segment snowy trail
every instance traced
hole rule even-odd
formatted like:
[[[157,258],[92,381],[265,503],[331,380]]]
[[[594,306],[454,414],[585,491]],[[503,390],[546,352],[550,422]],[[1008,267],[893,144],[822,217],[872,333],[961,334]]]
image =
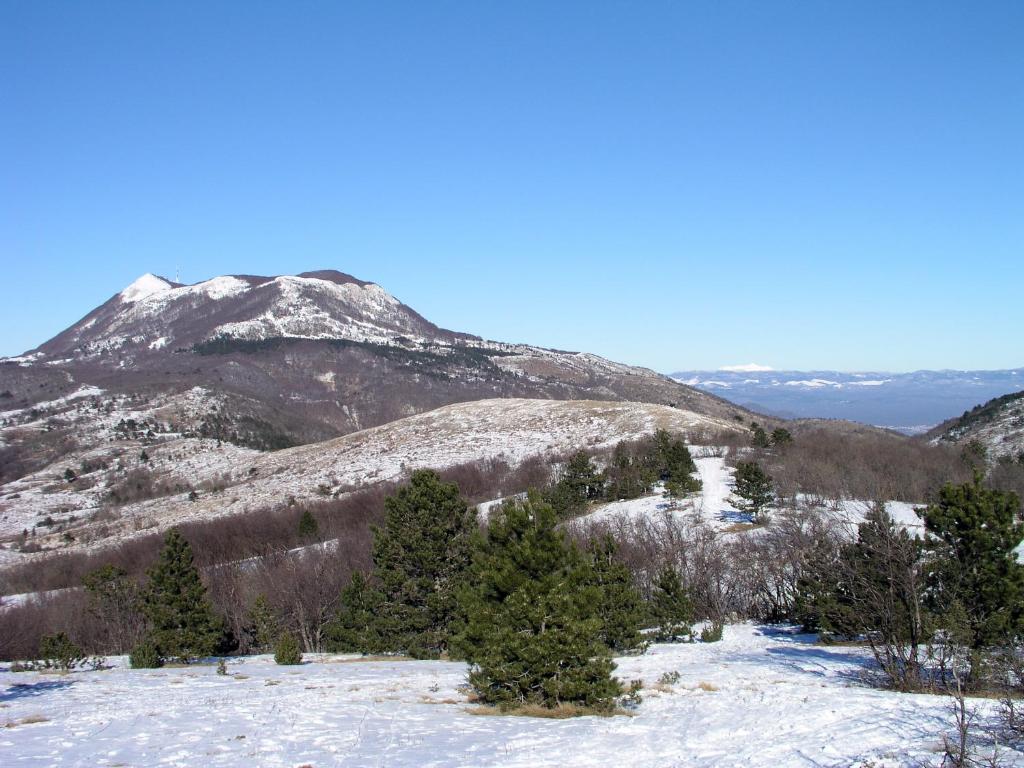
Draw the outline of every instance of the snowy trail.
[[[460,688],[466,678],[464,664],[432,661],[319,661],[296,668],[277,667],[268,656],[228,661],[229,676],[217,676],[212,666],[141,671],[122,668],[65,675],[0,672],[0,760],[4,765],[139,766],[464,766],[617,766],[643,768],[662,766],[852,766],[872,759],[875,765],[939,764],[941,734],[950,727],[948,701],[941,697],[902,694],[863,687],[858,680],[866,659],[861,649],[814,646],[806,637],[767,627],[728,626],[722,643],[655,645],[644,656],[619,659],[618,675],[624,680],[645,679],[644,701],[633,717],[555,719],[473,716]],[[679,671],[678,684],[657,685],[662,673]],[[978,702],[989,711],[993,702]]]
[[[733,486],[732,472],[725,464],[725,459],[718,457],[695,458],[699,476],[702,482],[701,501],[701,509],[706,520],[713,522],[731,515],[739,514],[729,500]]]

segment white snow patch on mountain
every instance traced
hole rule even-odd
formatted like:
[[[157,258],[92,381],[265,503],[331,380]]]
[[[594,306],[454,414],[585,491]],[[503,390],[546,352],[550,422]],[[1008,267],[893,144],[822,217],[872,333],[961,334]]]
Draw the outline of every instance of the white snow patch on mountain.
[[[166,280],[150,273],[146,273],[133,282],[120,293],[121,300],[126,303],[134,303],[150,296],[172,290],[173,286]]]
[[[721,366],[718,370],[728,372],[753,373],[758,372],[769,372],[774,370],[771,366],[767,366],[754,363],[745,364],[726,366]]]
[[[803,380],[795,380],[785,381],[783,385],[790,386],[798,386],[810,388],[832,387],[841,389],[842,385],[841,383],[829,380],[815,378],[817,379]]]

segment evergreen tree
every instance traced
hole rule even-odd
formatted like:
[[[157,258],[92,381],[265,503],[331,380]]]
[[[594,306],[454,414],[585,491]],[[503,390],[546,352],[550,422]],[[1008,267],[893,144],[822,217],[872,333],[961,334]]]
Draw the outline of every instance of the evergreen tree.
[[[615,446],[611,462],[606,473],[605,498],[611,501],[636,498],[649,492],[654,483],[659,479],[656,454],[654,451],[643,452],[634,450],[623,441]]]
[[[603,623],[598,636],[608,648],[619,653],[642,649],[644,642],[640,629],[646,616],[641,596],[634,586],[629,569],[615,560],[616,546],[610,534],[591,541],[586,554],[587,558],[580,570],[582,579],[580,587],[591,586],[598,588],[598,615]]]
[[[307,543],[316,540],[319,536],[319,527],[316,519],[308,509],[304,509],[300,517],[298,524],[298,534],[300,541]]]
[[[225,636],[223,624],[215,615],[207,598],[206,591],[194,562],[190,545],[175,528],[165,535],[165,542],[157,563],[148,571],[149,581],[143,593],[142,609],[151,625],[150,637],[163,657],[187,661],[192,658],[211,655]]]
[[[274,644],[280,633],[280,621],[270,606],[264,594],[258,594],[247,616],[248,633],[251,638],[251,650],[258,653],[267,652]]]
[[[793,438],[790,432],[782,427],[778,427],[772,431],[770,441],[772,446],[779,448],[783,448],[793,443]]]
[[[342,590],[340,602],[341,606],[338,614],[325,630],[325,647],[332,652],[342,652],[375,653],[383,649],[376,624],[376,617],[384,598],[380,591],[373,586],[363,573],[355,571],[348,586]]]
[[[814,540],[804,562],[803,567],[797,581],[795,602],[795,614],[805,632],[814,633],[829,629],[829,618],[839,610],[837,602],[841,593],[841,560],[844,548],[838,542],[829,537],[821,537]]]
[[[677,498],[699,491],[702,486],[701,481],[693,476],[697,468],[688,447],[681,438],[669,439],[665,431],[659,431],[658,435],[665,434],[660,446],[661,464],[662,462],[661,478],[665,483],[666,490],[669,496]]]
[[[40,641],[39,652],[46,668],[52,668],[67,672],[83,662],[86,658],[81,648],[76,644],[63,632],[59,632],[53,635],[43,635]]]
[[[662,642],[672,642],[692,635],[691,626],[693,619],[693,605],[676,569],[667,564],[658,573],[651,598],[650,613],[657,629],[656,639]]]
[[[761,425],[755,422],[751,426],[751,441],[753,446],[757,448],[766,448],[770,447],[771,443],[769,436]]]
[[[773,502],[775,497],[773,481],[757,462],[739,462],[736,467],[735,480],[735,492],[742,500],[738,506],[744,511],[750,512],[755,522],[763,522],[764,508]]]
[[[945,485],[940,491],[938,503],[929,506],[923,513],[930,551],[935,560],[932,599],[935,610],[957,602],[965,608],[971,646],[976,650],[1005,642],[1024,630],[1024,567],[1018,561],[1014,550],[1024,538],[1024,524],[1020,520],[1021,504],[1016,494],[983,488],[980,473],[976,473],[974,480],[962,485]]]
[[[274,652],[275,663],[279,665],[300,665],[302,662],[302,655],[298,640],[294,634],[290,632],[285,632],[278,639],[275,645]]]
[[[578,451],[570,457],[558,482],[553,485],[545,495],[547,500],[561,517],[567,517],[578,513],[584,509],[589,501],[601,498],[604,490],[604,478],[597,470],[588,454],[584,451]]]
[[[849,637],[863,635],[867,640],[879,665],[896,687],[909,691],[919,686],[921,670],[919,650],[927,638],[927,617],[923,608],[924,578],[920,542],[895,522],[879,502],[869,510],[863,523],[859,524],[857,541],[841,546],[834,561],[824,547],[816,567],[825,571],[804,581],[804,612],[823,630],[831,634]]]
[[[133,669],[158,668],[162,666],[164,662],[159,650],[152,640],[144,639],[134,646],[129,657],[129,665]]]
[[[476,513],[461,497],[455,484],[443,483],[434,471],[421,470],[413,473],[410,482],[385,500],[385,520],[382,528],[374,528],[373,558],[376,576],[383,597],[377,610],[373,630],[379,635],[382,649],[424,658],[437,657],[447,650],[449,637],[456,628],[459,620],[456,590],[462,582],[471,560],[472,540],[478,529]]]
[[[601,642],[600,591],[578,572],[583,564],[580,553],[557,527],[557,518],[551,506],[534,497],[529,500],[508,502],[491,520],[486,539],[481,542],[474,558],[471,586],[461,593],[468,622],[458,644],[471,664],[469,680],[483,702],[506,708],[529,704],[553,707],[565,703],[608,709],[622,690],[619,682],[610,675],[614,668],[608,647]]]

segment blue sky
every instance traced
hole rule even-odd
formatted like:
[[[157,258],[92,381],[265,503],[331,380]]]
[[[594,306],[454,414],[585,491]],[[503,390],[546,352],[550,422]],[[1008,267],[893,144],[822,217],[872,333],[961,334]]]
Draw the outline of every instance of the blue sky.
[[[0,8],[0,356],[19,353],[46,340],[148,270],[190,283],[225,273],[282,274],[331,267],[377,282],[438,324],[498,339],[581,350],[666,371],[754,362],[785,368],[844,369],[995,368],[1024,366],[1024,2],[474,2],[82,3],[6,0]]]

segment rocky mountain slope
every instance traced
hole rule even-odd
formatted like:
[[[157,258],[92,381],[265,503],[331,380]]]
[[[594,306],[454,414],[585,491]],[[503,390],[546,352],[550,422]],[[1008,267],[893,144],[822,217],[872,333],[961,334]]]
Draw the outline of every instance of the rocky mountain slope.
[[[927,436],[934,442],[942,441],[966,444],[978,440],[986,449],[990,459],[1008,456],[1015,458],[1024,456],[1024,392],[1017,392],[995,398],[966,412],[961,416],[943,423],[930,432]]]
[[[395,479],[415,466],[444,466],[500,456],[511,464],[529,457],[648,434],[655,426],[733,428],[750,415],[738,407],[649,370],[622,365],[593,355],[496,342],[439,328],[377,286],[338,272],[324,271],[277,277],[225,276],[183,286],[153,275],[143,276],[62,333],[23,356],[0,361],[0,533],[11,545],[28,530],[36,547],[75,546],[168,524],[183,517],[242,512],[255,506],[339,493],[349,488]]]
[[[62,333],[24,356],[0,361],[0,409],[22,411],[66,397],[86,385],[148,401],[182,394],[199,387],[219,394],[216,415],[206,417],[208,435],[255,448],[275,448],[327,439],[453,403],[499,397],[618,400],[674,405],[701,413],[726,417],[741,410],[721,399],[698,391],[649,370],[622,365],[592,355],[495,342],[439,328],[377,286],[338,272],[326,271],[279,277],[226,276],[187,286],[147,274]]]

